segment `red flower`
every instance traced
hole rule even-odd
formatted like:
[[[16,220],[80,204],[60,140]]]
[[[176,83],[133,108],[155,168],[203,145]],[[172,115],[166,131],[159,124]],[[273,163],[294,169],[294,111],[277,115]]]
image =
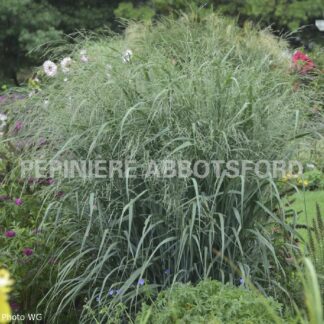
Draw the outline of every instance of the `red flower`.
[[[294,64],[297,70],[298,71],[303,74],[305,74],[313,69],[314,69],[315,65],[313,61],[305,54],[300,51],[297,50],[293,55],[292,57],[292,61]]]

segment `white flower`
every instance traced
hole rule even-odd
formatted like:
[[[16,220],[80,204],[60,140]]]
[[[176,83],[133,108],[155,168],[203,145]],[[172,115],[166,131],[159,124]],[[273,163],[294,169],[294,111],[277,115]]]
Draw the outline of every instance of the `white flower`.
[[[112,69],[112,65],[108,64],[106,66],[106,76],[109,78],[111,78],[111,74],[110,73]]]
[[[89,61],[88,56],[84,55],[81,55],[80,59],[82,62],[87,63]]]
[[[53,62],[49,60],[48,60],[44,62],[43,67],[45,74],[50,77],[54,77],[57,73],[57,65]]]
[[[124,63],[129,63],[133,55],[133,54],[132,50],[128,49],[123,53],[123,54],[122,58]]]
[[[0,113],[0,130],[2,131],[5,127],[6,125],[7,115]]]
[[[5,122],[7,119],[7,115],[0,113],[0,121]]]
[[[47,108],[49,104],[49,100],[47,99],[45,99],[44,102],[44,107]]]
[[[314,169],[317,167],[312,163],[307,163],[306,166],[308,169]]]
[[[64,80],[62,81],[67,82],[68,80],[68,78],[64,78]]]
[[[282,56],[283,57],[289,59],[291,59],[292,54],[288,51],[290,50],[283,50],[281,54]]]
[[[89,58],[88,58],[86,50],[82,49],[80,52],[80,60],[85,63],[87,63],[89,60]]]
[[[68,73],[70,71],[70,67],[72,63],[72,59],[70,57],[66,57],[61,61],[60,65],[61,64],[62,71],[65,73]]]

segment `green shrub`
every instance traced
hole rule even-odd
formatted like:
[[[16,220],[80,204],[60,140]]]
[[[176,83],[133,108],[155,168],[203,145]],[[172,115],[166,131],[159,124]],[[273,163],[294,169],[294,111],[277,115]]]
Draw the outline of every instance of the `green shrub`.
[[[224,285],[219,282],[210,280],[203,280],[195,287],[189,284],[176,284],[171,288],[160,293],[157,299],[152,305],[142,304],[142,310],[136,318],[135,323],[142,324],[157,323],[161,324],[184,323],[195,323],[199,324],[208,323],[226,323],[231,324],[238,323],[242,323],[246,324],[251,323],[288,323],[288,319],[280,319],[282,308],[280,304],[270,298],[265,298],[256,293],[241,287],[240,288],[229,285]]]
[[[316,170],[316,169],[314,170],[305,172],[303,176],[303,179],[307,180],[309,189],[313,190],[320,189],[320,190],[324,189],[324,175],[320,170]]]
[[[21,159],[136,160],[141,167],[153,160],[268,160],[288,158],[294,137],[305,132],[303,116],[308,107],[308,96],[312,95],[305,84],[297,91],[292,87],[297,75],[292,72],[285,42],[276,39],[267,32],[254,30],[249,27],[240,30],[233,21],[212,16],[202,19],[186,16],[178,21],[166,20],[156,25],[131,25],[126,33],[125,39],[118,37],[81,41],[71,54],[73,60],[70,73],[59,72],[42,90],[16,107],[16,113],[24,116],[24,127],[18,136],[36,144],[41,136],[47,143],[41,147],[29,145]],[[271,212],[281,200],[272,179],[259,179],[252,175],[232,179],[217,176],[212,170],[207,178],[119,178],[116,173],[112,179],[62,179],[58,175],[54,186],[42,188],[49,206],[44,218],[55,220],[55,229],[47,239],[56,243],[54,254],[60,255],[60,269],[57,280],[44,299],[52,321],[66,309],[74,308],[81,313],[85,298],[95,309],[122,300],[135,308],[146,291],[135,283],[141,278],[145,279],[145,288],[158,289],[169,285],[173,280],[194,282],[204,277],[236,281],[239,272],[243,272],[264,288],[273,287],[271,272],[282,269],[264,225],[272,216],[275,222],[282,222],[283,212],[279,206],[276,213]],[[123,62],[121,55],[128,47],[134,54],[129,63]],[[79,50],[86,49],[89,62],[79,62]],[[118,290],[120,294],[112,296],[108,293],[111,289]],[[65,192],[58,201],[57,192]],[[59,60],[54,52],[51,60]],[[107,314],[99,319],[105,323]],[[45,77],[38,72],[44,84]]]

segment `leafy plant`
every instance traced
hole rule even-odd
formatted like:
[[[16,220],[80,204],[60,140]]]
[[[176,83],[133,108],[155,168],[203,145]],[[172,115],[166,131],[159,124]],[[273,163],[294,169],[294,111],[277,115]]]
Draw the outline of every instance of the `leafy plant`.
[[[303,177],[308,183],[308,185],[309,189],[313,190],[320,189],[318,190],[323,190],[324,188],[324,175],[320,170],[316,170],[316,169],[314,170],[305,172],[303,176]]]
[[[283,317],[282,310],[282,305],[270,298],[265,298],[254,292],[243,287],[237,287],[230,285],[224,285],[220,282],[209,280],[203,280],[196,287],[189,284],[176,284],[167,290],[161,292],[156,300],[151,305],[147,304],[142,305],[142,310],[137,316],[135,322],[141,324],[159,323],[163,324],[172,323],[227,323],[231,324],[238,323],[288,323],[293,321]]]

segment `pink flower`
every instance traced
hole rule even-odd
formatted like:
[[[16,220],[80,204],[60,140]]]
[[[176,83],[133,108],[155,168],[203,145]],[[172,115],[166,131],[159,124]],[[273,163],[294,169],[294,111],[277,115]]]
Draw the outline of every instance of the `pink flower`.
[[[23,200],[20,198],[16,198],[15,200],[15,204],[18,206],[22,205],[23,204]]]
[[[23,254],[26,256],[31,256],[33,253],[33,249],[31,248],[24,248],[23,250]]]
[[[315,65],[313,61],[305,54],[298,50],[293,54],[292,59],[293,64],[294,62],[295,67],[300,73],[305,74],[313,69],[314,69]]]
[[[5,236],[8,238],[11,238],[16,236],[16,232],[12,230],[7,231],[5,232]]]

